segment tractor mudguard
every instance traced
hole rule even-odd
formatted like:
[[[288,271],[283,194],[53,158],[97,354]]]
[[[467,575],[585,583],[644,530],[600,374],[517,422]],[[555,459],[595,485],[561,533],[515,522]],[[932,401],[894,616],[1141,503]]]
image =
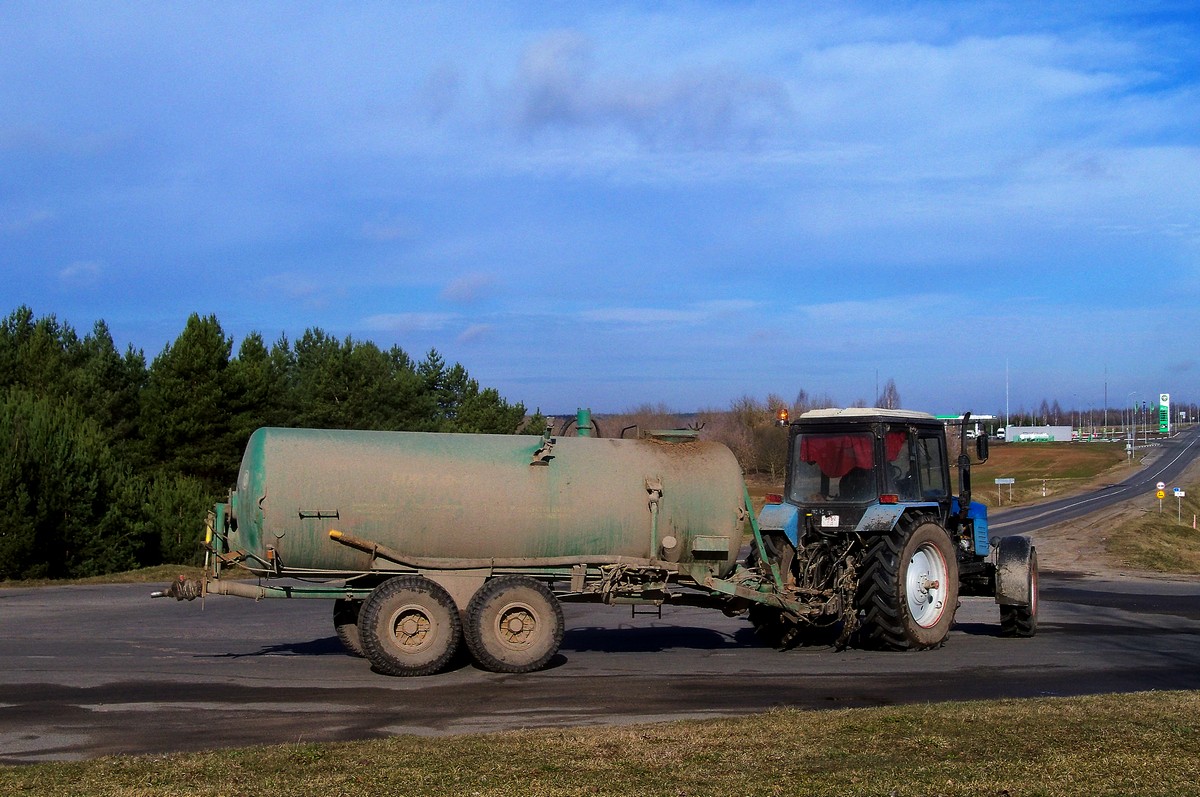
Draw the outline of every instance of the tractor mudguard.
[[[1034,582],[1031,578],[1030,570],[1034,554],[1034,547],[1029,537],[1013,535],[1001,538],[997,547],[996,558],[996,603],[1001,605],[1020,606],[1030,606],[1035,597],[1031,594]]]
[[[764,506],[759,515],[758,524],[761,532],[774,531],[782,531],[795,547],[799,547],[799,509],[794,505],[786,503],[768,504]]]
[[[854,531],[874,535],[889,533],[896,525],[906,511],[926,508],[936,511],[938,507],[938,503],[928,502],[919,503],[873,504],[867,508]]]
[[[865,511],[855,531],[882,534],[890,532],[903,514],[908,505],[901,504],[874,504]]]

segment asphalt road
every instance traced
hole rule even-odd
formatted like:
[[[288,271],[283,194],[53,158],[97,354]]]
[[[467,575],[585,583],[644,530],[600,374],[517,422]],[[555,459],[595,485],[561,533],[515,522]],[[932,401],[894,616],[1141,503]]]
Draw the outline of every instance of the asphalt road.
[[[362,739],[404,733],[436,735],[555,725],[585,725],[740,715],[783,705],[814,709],[932,701],[1200,688],[1200,582],[1104,581],[1043,573],[1039,634],[1030,640],[997,637],[998,609],[989,598],[965,598],[943,649],[906,654],[807,648],[781,652],[759,645],[746,620],[706,610],[678,608],[633,616],[627,608],[565,605],[567,630],[560,653],[543,672],[515,676],[481,672],[464,657],[445,673],[423,678],[391,678],[373,672],[366,661],[345,655],[333,633],[331,605],[319,600],[250,600],[218,596],[191,603],[149,599],[150,585],[129,585],[0,590],[0,764],[81,759],[110,754],[171,752],[284,742]],[[1200,451],[1196,432],[1169,442],[1155,462],[1131,479],[1096,494],[1005,512],[991,526],[1007,534],[1034,529],[1128,498],[1172,478]]]
[[[827,708],[929,701],[1167,689],[1200,689],[1200,583],[1104,582],[1048,578],[1043,581],[1040,633],[1031,640],[997,638],[998,610],[989,598],[965,598],[946,645],[941,650],[903,654],[815,648],[782,652],[759,646],[746,620],[699,609],[665,609],[661,618],[614,607],[565,606],[568,628],[560,654],[545,671],[520,676],[485,673],[464,660],[443,674],[421,678],[392,678],[373,673],[366,661],[344,655],[332,631],[331,608],[326,602],[210,597],[204,605],[149,599],[147,586],[130,585],[0,590],[0,764],[79,759],[119,753],[154,753],[285,742],[360,739],[401,733],[454,734],[522,727],[601,724],[738,715],[780,706]]]

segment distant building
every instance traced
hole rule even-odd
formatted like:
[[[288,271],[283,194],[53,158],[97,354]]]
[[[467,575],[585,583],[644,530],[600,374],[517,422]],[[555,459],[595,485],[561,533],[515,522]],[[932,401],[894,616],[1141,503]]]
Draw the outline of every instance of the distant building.
[[[968,428],[967,437],[972,439],[978,436],[990,434],[988,430],[996,421],[996,416],[988,414],[972,414],[970,421],[970,425]],[[938,419],[943,421],[948,424],[961,423],[964,417],[962,414],[950,414],[946,415],[935,415]]]
[[[1029,442],[1072,442],[1072,426],[1045,426],[1008,426],[1005,431],[1005,440],[1010,443]]]

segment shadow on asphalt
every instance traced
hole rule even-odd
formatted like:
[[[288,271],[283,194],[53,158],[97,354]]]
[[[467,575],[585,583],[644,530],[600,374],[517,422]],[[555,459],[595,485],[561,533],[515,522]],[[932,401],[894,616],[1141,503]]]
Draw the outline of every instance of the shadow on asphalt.
[[[671,649],[686,649],[707,650],[763,647],[749,627],[731,635],[709,629],[688,627],[659,627],[622,628],[584,627],[568,629],[564,634],[561,649],[578,652],[624,652],[633,653],[656,652]]]
[[[220,658],[236,659],[261,656],[325,656],[329,655],[350,656],[336,636],[323,638],[301,642],[292,642],[266,646],[256,651],[248,652],[233,652],[198,656],[200,658]]]

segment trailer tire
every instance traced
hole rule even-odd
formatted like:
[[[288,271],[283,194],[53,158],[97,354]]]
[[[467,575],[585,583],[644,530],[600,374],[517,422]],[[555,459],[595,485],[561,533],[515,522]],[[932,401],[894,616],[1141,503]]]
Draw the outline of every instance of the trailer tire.
[[[335,631],[339,640],[349,655],[363,658],[364,654],[359,631],[357,624],[363,601],[343,598],[335,600],[334,604],[333,615]]]
[[[869,646],[902,650],[935,648],[942,644],[952,623],[958,603],[959,580],[956,553],[951,539],[941,526],[927,519],[902,520],[890,534],[877,538],[868,550],[861,576],[858,598],[863,642]]]
[[[443,669],[453,657],[458,648],[462,634],[462,626],[457,607],[445,589],[427,578],[413,575],[404,575],[388,579],[374,589],[362,606],[358,627],[364,654],[381,673],[398,676],[412,676],[433,674]]]
[[[557,653],[564,634],[564,619],[559,602],[543,583],[527,577],[509,576],[492,579],[485,583],[471,599],[466,614],[464,634],[469,649],[479,665],[492,672],[523,673],[541,669]]]
[[[1038,569],[1036,549],[1030,549],[1028,571],[1030,601],[1028,605],[1000,605],[1000,634],[1005,637],[1030,638],[1036,634],[1038,613]]]

